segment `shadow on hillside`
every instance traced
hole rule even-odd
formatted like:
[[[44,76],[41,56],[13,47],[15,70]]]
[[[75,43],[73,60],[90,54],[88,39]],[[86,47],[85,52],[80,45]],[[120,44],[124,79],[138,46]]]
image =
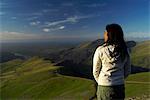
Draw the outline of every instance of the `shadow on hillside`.
[[[90,42],[84,43],[72,48],[65,50],[60,51],[53,53],[51,53],[47,55],[44,57],[46,60],[50,60],[55,63],[56,63],[57,66],[65,66],[58,70],[58,72],[61,74],[72,76],[81,77],[91,79],[93,79],[92,70],[92,65],[87,63],[87,62],[91,63],[93,58],[94,53],[97,47],[100,47],[98,46],[103,45],[104,41],[103,39],[97,39],[97,40]],[[136,42],[134,41],[126,41],[127,46],[130,50],[131,53],[131,48],[133,48],[136,44]],[[136,70],[137,69],[135,67],[134,70]],[[134,71],[136,72],[138,71]]]
[[[92,62],[93,55],[95,51],[98,46],[102,45],[104,40],[103,39],[99,39],[90,43],[80,45],[76,47],[66,50],[60,51],[62,52],[57,52],[53,54],[49,54],[46,58],[47,58],[54,62],[55,63],[57,63],[56,66],[63,66],[65,67],[61,67],[58,71],[59,74],[65,75],[78,77],[90,79],[94,81],[95,81],[94,79],[92,71],[93,71],[92,65],[87,63],[87,64],[84,63],[88,62]],[[136,66],[132,65],[132,74],[137,73],[143,72],[147,72],[150,71],[150,69],[145,68],[138,66]],[[131,49],[136,46],[136,42],[134,41],[127,41],[126,43],[128,48],[129,48],[131,54]],[[96,98],[96,92],[95,95],[89,100],[93,100],[93,98]],[[95,82],[95,89],[97,87],[97,83]]]
[[[61,63],[58,63],[57,66],[65,66],[61,68],[58,70],[58,74],[59,73],[63,75],[66,75],[71,76],[80,77],[94,80],[94,78],[92,72],[93,68],[92,70],[92,65],[77,64],[74,64],[73,61],[68,61],[68,60]],[[131,71],[132,74],[143,72],[149,72],[150,70],[150,69],[139,66],[132,65],[131,69],[132,73]]]
[[[94,96],[89,99],[92,100],[96,98],[97,97],[96,94],[97,88],[97,84],[94,79],[92,72],[92,66],[81,64],[74,64],[73,61],[65,61],[65,62],[57,64],[57,66],[63,66],[65,67],[61,67],[58,71],[59,74],[71,76],[80,77],[90,79],[94,81],[94,85],[96,90]],[[141,67],[140,66],[136,66],[132,65],[131,69],[132,73],[131,71],[132,74],[143,72],[149,72],[150,70],[150,69]]]
[[[75,64],[71,61],[65,61],[65,62],[57,64],[59,66],[65,66],[63,67],[62,67],[57,71],[59,74],[71,76],[80,77],[90,79],[94,81],[95,92],[94,96],[89,99],[92,100],[96,98],[97,96],[96,97],[97,85],[99,85],[95,82],[92,72],[92,66],[85,65],[81,64]],[[131,71],[132,74],[143,72],[149,72],[150,70],[150,69],[145,68],[138,66],[136,66],[132,65],[131,69],[132,73]]]

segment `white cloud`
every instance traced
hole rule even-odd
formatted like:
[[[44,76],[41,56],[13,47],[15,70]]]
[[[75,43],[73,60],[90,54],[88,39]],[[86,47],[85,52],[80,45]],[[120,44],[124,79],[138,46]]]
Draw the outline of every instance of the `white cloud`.
[[[76,23],[79,18],[76,16],[72,17],[70,17],[66,19],[66,21],[75,23],[75,21]]]
[[[58,11],[58,9],[43,9],[42,12],[45,13],[53,13]]]
[[[15,40],[13,41],[22,40],[43,40],[47,39],[51,40],[55,39],[53,40],[58,39],[69,39],[84,38],[91,38],[91,35],[77,35],[73,34],[75,35],[70,35],[66,34],[68,35],[60,34],[55,35],[57,34],[42,34],[28,33],[13,32],[4,31],[6,32],[0,32],[0,43],[2,41]]]
[[[66,27],[64,26],[60,26],[59,29],[64,29]]]
[[[129,33],[125,34],[125,37],[134,37],[137,38],[135,37],[140,38],[150,38],[150,33],[146,32],[148,33],[144,32],[127,32]]]
[[[35,26],[41,23],[39,22],[41,21],[36,21],[28,23],[33,26]]]
[[[52,28],[44,28],[43,31],[46,32],[50,32],[54,31],[61,30],[65,28],[65,26],[58,26],[60,27]]]
[[[71,17],[64,20],[61,20],[52,22],[48,22],[46,23],[47,25],[46,26],[48,27],[57,25],[70,22],[74,23],[77,22],[77,17],[75,16],[76,17]]]
[[[43,31],[45,32],[49,32],[51,30],[47,28],[44,28]]]
[[[46,22],[46,25],[44,26],[48,27],[57,25],[67,23],[75,23],[79,21],[77,20],[84,19],[94,17],[101,16],[99,15],[87,15],[85,16],[79,16],[69,17],[64,20],[60,20],[52,22]]]
[[[29,34],[17,32],[10,32],[6,31],[4,32],[0,32],[0,40],[13,40],[26,39],[31,39],[38,38],[36,34]]]
[[[43,13],[41,12],[36,12],[32,13],[18,13],[15,15],[20,16],[28,16],[30,20],[30,17],[38,17],[43,15]]]
[[[0,12],[0,16],[2,16],[6,14],[5,12]]]

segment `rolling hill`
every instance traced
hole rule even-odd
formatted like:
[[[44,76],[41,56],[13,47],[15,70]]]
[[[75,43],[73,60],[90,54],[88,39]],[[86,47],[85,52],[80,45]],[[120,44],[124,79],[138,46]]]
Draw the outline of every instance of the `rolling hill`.
[[[32,100],[39,99],[50,100],[48,99],[57,100],[59,99],[64,100],[68,99],[75,100],[84,100],[82,99],[88,100],[94,96],[96,92],[95,83],[93,80],[92,76],[92,72],[91,59],[93,53],[96,48],[103,40],[96,40],[96,41],[84,43],[72,48],[63,50],[43,57],[36,56],[25,60],[21,59],[16,59],[3,63],[1,63],[0,70],[0,78],[1,82],[0,87],[0,96],[2,100],[15,99],[28,99]],[[150,73],[148,72],[143,72],[141,73],[133,74],[128,77],[125,84],[126,88],[126,99],[128,100],[132,99],[143,100],[150,98],[149,91],[150,93],[150,87],[149,89],[150,81]],[[127,42],[128,46],[131,47],[135,46],[132,51],[132,60],[134,60],[139,61],[133,58],[139,57],[138,59],[140,60],[140,54],[144,55],[142,56],[141,57],[147,56],[147,53],[148,47],[144,47],[150,43],[146,42],[144,42],[138,43],[136,47],[133,41],[131,41]],[[147,60],[145,62],[141,62],[145,65],[148,64]],[[132,64],[136,64],[136,62],[132,62]]]
[[[69,61],[75,64],[81,64],[92,65],[92,58],[95,51],[97,47],[103,44],[104,42],[104,40],[103,39],[99,39],[91,42],[85,42],[80,44],[80,45],[67,49],[60,51],[54,53],[54,52],[44,57],[47,59],[50,59],[55,62],[57,63],[61,63],[61,64],[65,63],[66,60],[68,62]],[[135,46],[136,44],[136,42],[132,41],[127,41],[126,43],[129,49],[130,48],[131,48]]]
[[[41,58],[37,57],[33,57],[25,61],[15,60],[10,61],[2,64],[2,67],[6,67],[6,69],[4,68],[0,71],[2,72],[0,76],[1,81],[0,88],[0,92],[1,96],[0,96],[2,100],[15,99],[44,99],[48,100],[49,98],[54,99],[69,99],[71,98],[81,100],[84,98],[85,99],[89,99],[93,94],[94,96],[94,89],[93,81],[91,80],[80,78],[73,77],[69,76],[64,76],[57,73],[57,69],[61,67],[59,66],[53,66],[53,64],[49,61],[45,61]],[[17,66],[13,68],[12,69],[13,66]],[[14,91],[15,89],[15,93]]]
[[[129,98],[126,100],[133,100],[131,99],[138,100],[149,100],[150,96],[149,92],[150,94],[150,72],[141,72],[143,73],[139,73],[133,74],[131,75],[127,78],[125,87],[126,89],[126,98]]]
[[[64,67],[60,69],[60,73],[65,75],[76,76],[93,79],[92,71],[92,61],[94,53],[97,47],[103,44],[104,42],[104,40],[103,39],[99,39],[91,42],[86,42],[79,45],[75,47],[67,49],[57,52],[50,54],[49,54],[43,58],[48,59],[49,59],[54,62],[59,66],[64,66]],[[143,68],[139,66],[134,65],[134,63],[132,63],[132,73],[142,72],[149,71],[149,69],[143,67]],[[136,45],[136,42],[132,41],[126,41],[127,46],[132,52],[132,47],[133,49]]]
[[[7,69],[3,70],[0,76],[1,81],[0,88],[1,99],[3,100],[14,99],[28,99],[32,100],[36,99],[49,100],[49,99],[56,100],[61,98],[61,100],[71,99],[72,100],[81,100],[85,99],[88,100],[92,97],[93,97],[96,91],[95,84],[93,80],[78,77],[66,76],[62,75],[57,72],[57,69],[61,68],[63,66],[54,66],[53,63],[43,60],[43,58],[38,57],[34,57],[27,60],[26,61],[14,60],[4,63],[3,67],[7,66]],[[149,78],[150,74],[149,72],[145,72],[145,73],[134,74],[129,76],[126,81],[126,98],[143,98],[143,94],[146,99],[150,96],[146,93],[150,93],[148,86],[150,85],[149,81],[150,82]],[[15,67],[13,70],[11,64],[12,66],[15,62],[16,66],[18,62],[18,67]],[[136,92],[135,90],[136,87]]]
[[[138,43],[132,50],[131,57],[132,63],[135,65],[140,66],[146,68],[150,68],[150,62],[149,64],[150,60],[150,40],[148,41],[146,41]]]
[[[4,52],[0,51],[1,55],[0,56],[0,63],[6,62],[14,59],[23,59],[21,60],[25,59],[29,58],[22,55],[19,55],[15,53],[10,52],[6,52],[2,51]]]

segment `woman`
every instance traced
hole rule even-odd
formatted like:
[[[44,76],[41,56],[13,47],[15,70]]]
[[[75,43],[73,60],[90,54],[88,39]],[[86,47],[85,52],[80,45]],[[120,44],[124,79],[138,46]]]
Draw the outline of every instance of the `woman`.
[[[129,51],[124,40],[123,31],[120,25],[116,24],[110,24],[106,26],[106,30],[104,33],[104,44],[98,47],[95,52],[93,59],[93,75],[95,79],[98,84],[97,89],[97,99],[100,100],[124,100],[125,96],[125,85],[124,81],[131,72],[131,63],[130,58]]]

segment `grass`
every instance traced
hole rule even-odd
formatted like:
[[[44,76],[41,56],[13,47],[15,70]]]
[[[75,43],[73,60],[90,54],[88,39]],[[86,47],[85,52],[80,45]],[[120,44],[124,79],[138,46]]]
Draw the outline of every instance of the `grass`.
[[[1,63],[0,69],[0,73],[3,73],[14,70],[18,67],[21,66],[19,65],[23,63],[23,60],[19,59],[15,59],[10,61],[9,61],[6,63]]]
[[[141,42],[136,45],[132,50],[131,56],[131,60],[134,65],[143,67],[148,68],[149,68],[150,64],[149,65],[150,57],[150,41],[143,41],[145,42]]]
[[[45,61],[41,58],[35,57],[23,62],[21,63],[23,64],[19,64],[20,66],[16,68],[16,72],[12,73],[9,73],[10,71],[11,70],[5,71],[10,74],[7,74],[3,73],[4,75],[0,77],[1,78],[0,91],[1,96],[0,96],[2,100],[15,99],[33,99],[31,100],[38,99],[46,100],[53,99],[72,99],[70,98],[81,100],[84,98],[84,99],[88,99],[92,96],[94,95],[94,86],[93,81],[86,79],[73,77],[60,75],[61,74],[56,73],[56,70],[60,67],[58,66],[52,66],[54,65],[50,62]],[[21,72],[20,74],[16,74],[19,72]],[[11,77],[7,77],[10,76],[11,74]],[[9,64],[11,64],[10,61]],[[26,70],[29,69],[31,70]]]
[[[61,67],[62,66],[55,66],[49,61],[41,59],[43,58],[38,57],[34,57],[30,59],[25,61],[19,60],[13,60],[2,64],[3,68],[1,68],[1,72],[2,72],[0,77],[1,81],[0,88],[0,96],[2,100],[15,99],[27,99],[36,100],[38,99],[43,100],[47,100],[51,99],[54,100],[59,99],[63,100],[69,99],[74,100],[72,99],[79,100],[83,100],[83,99],[87,100],[91,97],[94,96],[95,91],[94,82],[91,80],[86,79],[77,77],[74,77],[61,75],[57,73],[57,69]],[[126,94],[126,98],[136,96],[140,96],[144,94],[145,93],[149,93],[150,91],[150,72],[142,72],[144,73],[139,73],[130,75],[126,80],[126,85],[125,83],[126,91],[125,89]],[[144,52],[143,55],[145,55]]]
[[[144,73],[139,73],[131,75],[126,79],[126,86],[125,84],[126,90],[126,97],[128,97],[141,96],[141,95],[150,93],[150,72],[142,72]]]
[[[27,98],[34,99],[45,99],[54,98],[52,99],[61,98],[77,98],[75,99],[89,98],[93,93],[93,85],[92,81],[87,80],[78,78],[79,79],[71,77],[59,76],[48,77],[48,75],[44,75],[49,73],[45,73],[47,72],[43,73],[43,76],[40,72],[40,79],[37,74],[37,78],[36,75],[20,77],[20,78],[10,81],[7,82],[8,86],[2,88],[2,91],[1,96],[3,100],[8,99],[22,99],[20,98],[29,99]],[[28,78],[30,77],[31,79]],[[14,91],[15,89],[15,93]]]

